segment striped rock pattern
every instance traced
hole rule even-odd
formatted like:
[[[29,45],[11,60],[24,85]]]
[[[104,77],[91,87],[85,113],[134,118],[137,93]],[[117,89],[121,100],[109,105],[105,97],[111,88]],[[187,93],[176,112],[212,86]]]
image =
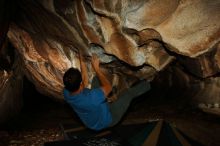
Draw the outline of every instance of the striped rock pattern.
[[[79,0],[75,1],[51,0],[20,0],[17,5],[18,11],[10,26],[9,31],[7,35],[10,41],[18,51],[23,60],[25,74],[35,85],[38,90],[42,93],[57,99],[63,99],[62,92],[63,85],[62,80],[63,73],[70,67],[76,67],[80,69],[78,54],[82,53],[86,59],[87,66],[89,71],[90,83],[94,75],[90,62],[90,57],[92,53],[97,54],[101,61],[103,70],[113,85],[118,89],[118,94],[133,83],[141,79],[146,79],[151,81],[157,73],[169,66],[173,62],[180,62],[185,68],[189,72],[200,78],[208,78],[217,74],[220,70],[219,52],[220,30],[220,0],[214,0],[137,0],[133,1],[127,0],[115,0],[111,1],[103,0]]]

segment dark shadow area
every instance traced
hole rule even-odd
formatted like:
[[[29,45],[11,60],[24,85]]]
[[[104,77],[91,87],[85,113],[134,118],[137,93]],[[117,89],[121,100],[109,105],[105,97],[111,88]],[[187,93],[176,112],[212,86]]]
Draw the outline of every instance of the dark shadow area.
[[[180,94],[180,89],[168,88],[167,89],[152,83],[152,90],[135,99],[131,104],[127,112],[123,118],[120,124],[128,122],[143,123],[149,120],[153,120],[162,119],[174,124],[187,136],[196,141],[200,141],[202,143],[213,145],[219,142],[218,136],[220,133],[220,118],[214,115],[204,113],[196,108],[191,103],[190,98],[185,95],[183,90]],[[16,117],[8,121],[2,128],[2,133],[0,133],[0,139],[5,139],[0,144],[9,144],[15,142],[18,146],[28,142],[29,144],[36,143],[36,139],[39,139],[41,144],[48,141],[62,140],[63,136],[60,132],[60,123],[69,123],[82,125],[75,113],[72,110],[65,102],[58,102],[37,92],[33,84],[25,78],[24,81],[24,91],[23,95],[24,99],[23,107],[21,113]],[[30,137],[26,138],[28,134]]]
[[[76,115],[72,112],[72,110],[65,102],[61,102],[55,101],[51,98],[43,95],[36,90],[34,85],[26,78],[24,78],[23,99],[23,107],[20,114],[12,119],[11,119],[6,123],[4,125],[3,129],[8,130],[14,130],[35,129],[44,128],[57,127],[61,121],[66,120],[73,120],[77,119]]]

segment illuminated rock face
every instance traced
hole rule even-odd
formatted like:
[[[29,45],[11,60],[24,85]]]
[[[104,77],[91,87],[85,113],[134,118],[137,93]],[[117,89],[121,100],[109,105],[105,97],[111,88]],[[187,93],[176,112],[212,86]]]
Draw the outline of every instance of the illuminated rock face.
[[[160,71],[170,63],[174,58],[166,50],[179,54],[187,56],[187,61],[183,59],[183,64],[186,62],[186,66],[192,64],[199,69],[191,71],[202,77],[211,76],[219,71],[218,67],[212,71],[203,70],[204,66],[209,70],[210,67],[198,60],[204,60],[206,61],[210,58],[200,57],[191,59],[189,57],[201,56],[207,52],[212,51],[213,57],[217,56],[213,61],[218,65],[218,51],[211,50],[218,50],[217,42],[219,42],[220,30],[219,20],[220,16],[220,5],[219,1],[204,1],[200,0],[188,1],[169,0],[161,1],[157,0],[147,1],[143,0],[135,1],[106,1],[102,0],[84,1],[70,1],[54,0],[37,2],[24,0],[21,4],[21,12],[15,25],[11,26],[8,36],[13,44],[17,48],[24,59],[26,70],[26,74],[30,79],[42,93],[58,98],[62,98],[62,76],[66,69],[72,66],[80,68],[77,54],[80,52],[87,56],[91,56],[91,52],[99,55],[101,62],[110,64],[103,67],[106,71],[107,75],[112,78],[111,74],[114,73],[118,76],[122,75],[130,79],[131,81],[144,78],[152,79],[156,71]],[[89,70],[91,70],[89,60],[87,60]],[[122,62],[128,65],[122,70],[123,66]],[[90,77],[90,82],[93,76],[91,72]],[[128,67],[133,66],[135,71]]]
[[[74,1],[52,0],[20,0],[18,6],[19,12],[10,27],[8,34],[10,41],[18,51],[23,58],[25,75],[33,82],[38,90],[42,93],[57,99],[63,99],[62,92],[62,77],[65,71],[70,67],[75,67],[80,68],[78,57],[79,52],[85,56],[91,82],[94,75],[90,63],[90,57],[93,52],[98,55],[102,63],[102,67],[107,77],[111,80],[113,85],[117,87],[119,92],[128,87],[134,82],[140,79],[146,79],[151,81],[158,72],[168,67],[171,62],[176,61],[181,63],[186,69],[197,77],[210,77],[217,74],[220,70],[219,52],[220,46],[220,0],[138,0],[134,1],[126,0],[78,0]]]

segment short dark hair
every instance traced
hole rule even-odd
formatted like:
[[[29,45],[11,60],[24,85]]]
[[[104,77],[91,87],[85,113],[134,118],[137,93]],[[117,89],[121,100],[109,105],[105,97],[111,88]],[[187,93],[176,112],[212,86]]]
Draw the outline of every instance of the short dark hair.
[[[74,68],[69,68],[65,73],[63,77],[63,82],[65,87],[68,91],[73,92],[79,89],[80,85],[82,81],[82,77],[80,71],[78,69]]]

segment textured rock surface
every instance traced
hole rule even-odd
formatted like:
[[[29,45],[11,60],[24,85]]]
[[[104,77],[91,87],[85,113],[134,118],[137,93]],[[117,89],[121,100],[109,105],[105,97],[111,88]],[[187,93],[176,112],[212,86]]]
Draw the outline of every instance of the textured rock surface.
[[[214,50],[218,50],[219,33],[220,1],[203,1],[199,0],[189,1],[160,1],[156,0],[148,1],[141,0],[137,1],[99,1],[95,0],[91,1],[65,1],[60,0],[50,1],[40,1],[41,3],[23,0],[20,4],[20,13],[17,20],[16,25],[12,25],[8,34],[11,41],[24,57],[27,70],[26,73],[40,91],[48,95],[62,98],[59,94],[62,88],[62,84],[61,80],[63,72],[68,68],[72,66],[79,68],[79,63],[77,57],[79,51],[88,57],[92,53],[97,53],[103,63],[109,63],[106,74],[118,72],[116,66],[113,62],[123,63],[127,64],[127,71],[122,73],[129,74],[137,79],[143,77],[132,72],[139,70],[143,74],[150,74],[150,78],[155,72],[155,70],[160,71],[170,63],[174,58],[166,50],[172,51],[178,54],[182,54],[188,56],[186,60],[195,60],[197,61],[183,61],[189,67],[192,63],[195,68],[200,68],[200,70],[191,70],[198,76],[206,77],[217,73],[218,69],[205,65],[203,57],[208,55],[199,55]],[[217,67],[218,62],[217,59],[213,59]],[[188,58],[198,56],[198,58],[194,59]],[[214,51],[216,55],[218,57],[218,51]],[[203,71],[204,65],[207,71]],[[88,69],[90,67],[88,59]],[[212,49],[214,45],[216,49]],[[207,60],[211,57],[207,57]]]
[[[25,71],[26,76],[33,82],[38,90],[46,95],[56,97],[60,97],[62,96],[61,91],[63,86],[62,83],[62,76],[64,71],[71,66],[76,66],[76,62],[74,56],[74,55],[71,50],[67,53],[71,57],[69,61],[69,59],[64,55],[64,51],[59,49],[59,45],[54,47],[49,46],[45,41],[40,47],[36,43],[35,45],[29,34],[17,28],[16,31],[17,33],[13,35],[9,32],[8,36],[10,36],[12,42],[15,42],[14,45],[18,49],[20,54],[24,54],[22,55],[24,61]],[[71,62],[70,60],[74,61]]]
[[[184,100],[188,102],[194,106],[200,108],[206,112],[214,114],[220,115],[220,77],[216,76],[215,77],[203,78],[198,78],[191,74],[191,75],[185,72],[183,68],[178,64],[174,64],[166,69],[166,70],[162,71],[159,76],[156,77],[153,83],[155,84],[160,92],[166,96],[171,97],[171,96],[178,97],[181,99],[186,99]]]
[[[22,102],[23,76],[23,72],[21,67],[22,65],[21,60],[19,57],[15,59],[15,62],[10,70],[0,70],[0,113],[0,124],[11,118],[20,112],[23,103]],[[3,63],[1,60],[0,63]]]
[[[206,77],[210,77],[216,74],[220,71],[219,65],[220,53],[220,43],[218,43],[218,44],[214,46],[212,50],[195,58],[183,57],[183,56],[178,58],[179,61],[185,66],[187,70],[196,76],[204,78]]]
[[[111,1],[103,0],[79,0],[75,1],[51,0],[20,0],[18,4],[18,10],[15,18],[11,24],[8,34],[10,41],[18,51],[23,59],[25,75],[32,81],[40,92],[57,99],[63,99],[62,94],[62,74],[70,67],[75,67],[80,68],[78,57],[79,52],[85,56],[90,78],[90,83],[94,73],[91,68],[90,61],[90,57],[92,53],[96,53],[99,57],[102,63],[102,68],[115,87],[118,88],[118,93],[127,88],[134,82],[140,79],[144,79],[152,80],[157,73],[163,70],[171,64],[174,60],[181,63],[185,68],[186,72],[190,72],[196,77],[208,78],[215,87],[216,81],[214,75],[218,76],[220,63],[219,58],[220,24],[220,0],[154,0],[138,0],[134,1],[126,0],[115,0]],[[184,80],[179,80],[185,84],[192,87],[191,82],[184,82]],[[218,93],[217,90],[213,90],[213,95]],[[187,75],[180,74],[186,79]]]

